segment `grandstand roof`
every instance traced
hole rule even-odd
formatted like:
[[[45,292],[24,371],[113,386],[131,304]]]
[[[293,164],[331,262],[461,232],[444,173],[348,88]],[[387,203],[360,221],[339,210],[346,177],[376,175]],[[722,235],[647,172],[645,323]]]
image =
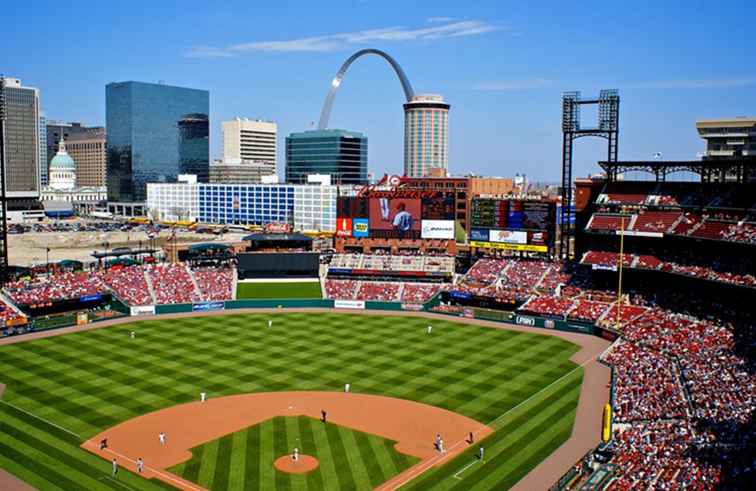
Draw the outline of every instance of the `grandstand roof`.
[[[599,161],[598,165],[606,172],[610,181],[617,181],[617,175],[628,171],[644,171],[656,175],[656,180],[664,180],[667,175],[677,172],[690,172],[700,175],[705,182],[710,177],[713,170],[724,171],[741,179],[745,168],[756,168],[756,157],[741,157],[739,158],[711,159],[683,161],[648,160],[632,161]]]
[[[244,237],[242,240],[253,242],[304,242],[311,243],[313,239],[301,233],[281,234],[275,234],[255,233]]]

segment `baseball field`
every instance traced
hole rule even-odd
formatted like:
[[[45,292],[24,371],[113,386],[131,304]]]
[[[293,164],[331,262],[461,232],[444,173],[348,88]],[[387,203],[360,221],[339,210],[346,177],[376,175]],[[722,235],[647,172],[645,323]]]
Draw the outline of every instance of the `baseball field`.
[[[371,489],[376,488],[502,490],[511,487],[571,435],[583,372],[570,358],[579,347],[556,337],[415,317],[287,312],[149,320],[0,347],[0,382],[7,386],[0,402],[0,466],[40,490],[73,489],[163,489],[175,486],[185,489]],[[294,448],[317,464],[308,472],[289,461]],[[131,472],[135,458],[143,457],[147,470],[141,477]],[[443,434],[445,453],[436,452],[433,436]],[[113,478],[109,459],[116,455],[122,466]],[[97,444],[105,436],[110,448],[99,452]],[[158,432],[167,433],[167,445],[158,445]],[[199,402],[200,392],[207,392],[208,402]],[[483,460],[476,458],[481,446],[486,449]],[[321,410],[328,410],[327,422],[321,420]],[[280,471],[277,458],[290,468]],[[467,440],[468,430],[474,434],[474,444]]]

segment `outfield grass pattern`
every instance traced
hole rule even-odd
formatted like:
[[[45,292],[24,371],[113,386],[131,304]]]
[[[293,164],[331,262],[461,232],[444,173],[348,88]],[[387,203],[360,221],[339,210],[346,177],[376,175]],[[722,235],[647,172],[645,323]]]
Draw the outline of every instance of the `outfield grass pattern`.
[[[120,422],[148,412],[197,399],[202,389],[213,396],[241,393],[288,390],[340,390],[347,381],[355,391],[403,398],[446,408],[487,424],[506,413],[496,424],[503,430],[492,435],[486,455],[495,478],[473,465],[462,480],[452,479],[466,489],[504,489],[502,483],[512,483],[570,435],[582,374],[569,359],[578,347],[557,338],[519,332],[460,325],[449,321],[433,320],[433,335],[424,333],[429,321],[423,318],[334,314],[280,313],[154,320],[0,347],[0,377],[8,386],[4,400],[86,438]],[[0,433],[0,465],[30,482],[37,465],[5,450],[18,444],[29,446],[23,436]],[[469,455],[464,455],[451,464],[420,479],[418,489],[449,487],[447,472]],[[71,447],[72,458],[109,470],[108,463]],[[77,473],[67,465],[59,465],[56,471],[75,480]],[[40,430],[40,442],[60,438],[48,429]],[[135,340],[127,336],[132,329],[138,334]],[[273,328],[267,328],[267,319],[273,319]],[[40,489],[57,489],[42,484]],[[528,452],[517,452],[527,445]]]
[[[237,284],[237,299],[288,299],[297,298],[318,299],[322,298],[322,293],[320,283],[316,282],[259,282],[243,283],[241,282]]]
[[[398,453],[392,448],[396,442],[332,424],[326,424],[308,417],[276,417],[254,426],[192,449],[192,459],[169,469],[173,473],[209,489],[218,490],[259,490],[274,489],[279,490],[306,489],[310,491],[333,489],[372,489],[415,463],[418,459]],[[274,470],[273,463],[277,457],[290,454],[295,447],[305,454],[316,457],[320,464],[318,468],[306,474],[287,474]]]

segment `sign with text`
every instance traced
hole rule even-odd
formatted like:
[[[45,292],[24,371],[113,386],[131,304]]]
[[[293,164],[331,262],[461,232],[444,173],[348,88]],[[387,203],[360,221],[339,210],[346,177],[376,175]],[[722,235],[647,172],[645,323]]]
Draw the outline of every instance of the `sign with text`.
[[[422,220],[421,227],[421,239],[454,239],[454,220]]]

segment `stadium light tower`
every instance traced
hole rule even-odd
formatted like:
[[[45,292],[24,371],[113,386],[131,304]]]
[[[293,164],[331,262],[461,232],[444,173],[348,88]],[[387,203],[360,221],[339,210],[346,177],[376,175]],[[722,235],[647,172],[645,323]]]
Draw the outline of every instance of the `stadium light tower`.
[[[561,257],[567,257],[569,250],[569,238],[574,234],[574,215],[572,205],[572,173],[574,140],[583,137],[599,137],[607,140],[607,161],[616,163],[618,154],[619,114],[619,95],[616,89],[601,90],[598,98],[582,99],[579,91],[562,93],[562,120],[563,140],[562,163],[562,210],[559,219],[561,236],[560,245],[560,253]],[[582,128],[580,118],[580,109],[581,105],[598,105],[598,120],[596,126]]]
[[[4,285],[8,278],[8,248],[7,237],[8,233],[7,224],[7,206],[5,160],[5,80],[2,74],[0,74],[0,237],[0,248],[3,248],[0,252],[0,285]]]

